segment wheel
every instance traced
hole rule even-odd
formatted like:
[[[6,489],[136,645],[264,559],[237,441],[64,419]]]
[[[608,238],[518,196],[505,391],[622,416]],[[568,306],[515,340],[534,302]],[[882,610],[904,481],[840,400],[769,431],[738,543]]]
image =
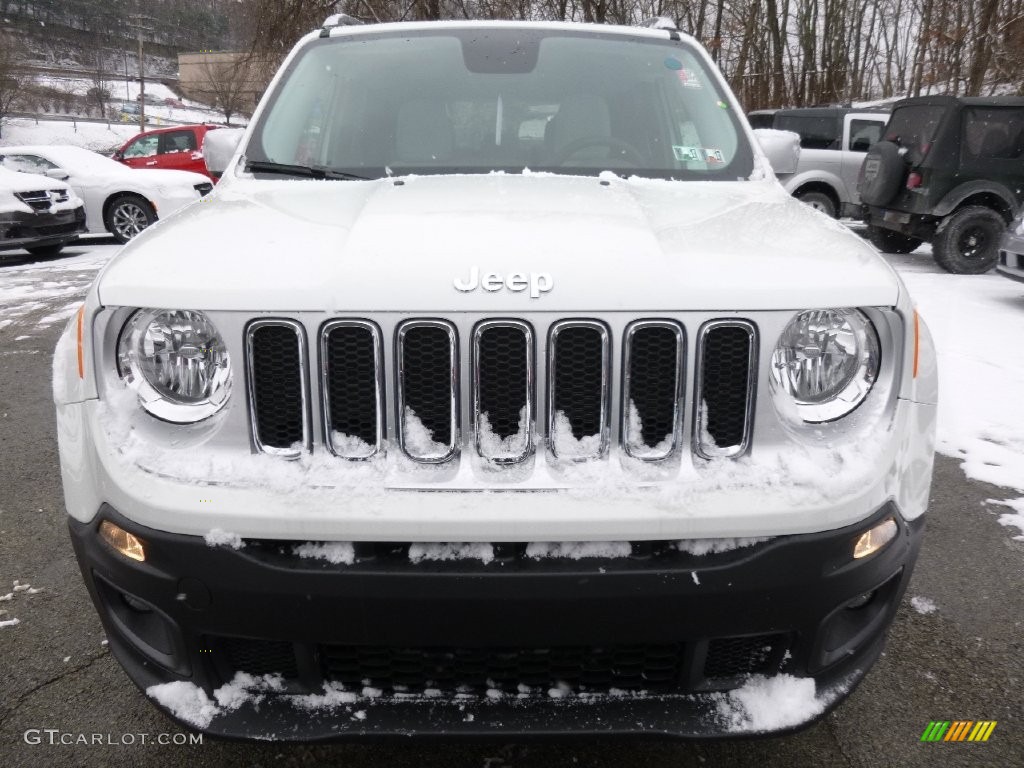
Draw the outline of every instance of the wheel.
[[[885,206],[894,198],[906,178],[907,166],[900,154],[900,149],[895,143],[888,141],[880,141],[875,144],[866,155],[862,168],[858,188],[861,199],[864,203],[874,206]]]
[[[65,243],[54,244],[42,246],[26,246],[24,249],[34,256],[42,258],[52,258],[58,256],[64,247]]]
[[[105,218],[106,227],[120,243],[126,243],[157,220],[156,212],[146,200],[139,196],[131,194],[123,194],[114,199],[109,206]]]
[[[641,153],[629,143],[612,137],[594,137],[581,138],[570,142],[560,149],[556,156],[552,159],[551,165],[560,166],[567,162],[572,156],[585,149],[596,147],[606,147],[623,155],[626,160],[637,167],[642,167],[645,162]]]
[[[804,192],[799,192],[795,195],[797,199],[815,209],[822,212],[832,218],[837,218],[838,213],[836,204],[830,196],[822,192],[812,191],[806,191]]]
[[[885,253],[908,254],[917,249],[925,241],[921,239],[883,228],[869,225],[868,232],[868,239],[881,251]]]
[[[981,274],[995,267],[998,260],[998,245],[1008,223],[998,212],[983,206],[969,206],[953,212],[940,224],[933,243],[934,258],[941,267],[954,274]]]

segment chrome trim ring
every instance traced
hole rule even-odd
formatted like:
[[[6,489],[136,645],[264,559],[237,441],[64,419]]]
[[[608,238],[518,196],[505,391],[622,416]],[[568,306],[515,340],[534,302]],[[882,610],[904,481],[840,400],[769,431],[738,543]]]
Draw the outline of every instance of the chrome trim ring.
[[[264,445],[259,438],[255,396],[255,375],[253,353],[253,336],[259,328],[276,326],[290,328],[295,334],[298,342],[302,412],[302,424],[304,453],[312,452],[312,434],[310,414],[307,345],[304,325],[292,320],[270,318],[251,321],[246,327],[245,334],[247,393],[251,440],[256,451],[291,459],[298,459],[303,451]]]
[[[693,451],[699,456],[706,459],[721,458],[737,458],[749,452],[754,418],[754,409],[757,386],[757,372],[759,356],[759,337],[757,328],[752,322],[745,320],[723,320],[706,321],[698,331],[694,397],[693,430],[692,437]],[[741,442],[737,445],[720,448],[706,443],[701,436],[704,431],[702,410],[704,358],[706,338],[710,331],[724,327],[737,327],[746,331],[750,340],[750,350],[748,356],[748,379],[744,419],[744,433]]]
[[[685,382],[685,331],[679,323],[671,320],[636,320],[627,326],[624,333],[622,357],[620,419],[620,440],[623,451],[632,458],[647,462],[657,462],[662,461],[674,455],[680,446],[682,434],[682,417]],[[667,451],[660,453],[636,453],[631,446],[628,421],[628,411],[631,400],[630,393],[630,370],[633,335],[638,331],[647,328],[664,328],[672,331],[676,339],[676,357],[677,363],[675,373],[673,427],[671,443]]]
[[[395,351],[396,393],[396,418],[398,444],[402,453],[415,462],[427,464],[440,464],[448,462],[458,455],[460,442],[459,417],[459,353],[457,328],[449,321],[433,319],[418,319],[405,321],[399,325],[396,331]],[[403,354],[406,333],[410,330],[419,327],[430,327],[443,329],[448,335],[451,366],[450,371],[450,440],[443,454],[418,456],[411,453],[406,443],[405,416],[405,396]]]
[[[573,457],[577,460],[587,460],[607,456],[610,440],[610,421],[609,417],[610,403],[611,361],[611,337],[607,325],[598,321],[582,319],[558,321],[551,325],[548,336],[547,364],[547,441],[549,450],[554,457],[558,458],[557,448],[552,438],[554,432],[555,414],[555,381],[557,337],[566,328],[581,327],[594,329],[600,333],[602,346],[601,403],[600,413],[599,448],[597,453],[591,456]]]
[[[504,465],[520,463],[530,457],[534,452],[535,419],[534,414],[535,380],[534,361],[535,355],[534,338],[532,328],[528,323],[518,320],[486,320],[478,323],[473,332],[472,374],[473,390],[473,419],[474,445],[477,455],[495,463]],[[526,346],[526,381],[525,404],[526,439],[523,451],[517,454],[489,456],[484,454],[481,445],[480,419],[481,415],[480,398],[480,349],[481,337],[486,330],[497,327],[516,328],[524,334]]]
[[[359,461],[372,459],[381,453],[385,446],[385,413],[383,347],[381,331],[376,324],[370,321],[358,319],[338,319],[325,322],[321,327],[318,347],[320,371],[320,393],[322,422],[325,444],[332,455],[349,460]],[[348,455],[338,450],[333,441],[333,429],[331,421],[328,351],[327,345],[331,331],[344,327],[351,327],[364,329],[370,331],[373,342],[375,377],[375,402],[376,408],[375,441],[370,452],[362,455]]]

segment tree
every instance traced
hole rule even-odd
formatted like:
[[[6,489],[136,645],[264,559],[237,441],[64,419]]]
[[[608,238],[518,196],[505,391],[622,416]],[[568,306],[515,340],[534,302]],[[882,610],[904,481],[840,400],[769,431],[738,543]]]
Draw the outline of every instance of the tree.
[[[23,65],[28,55],[22,41],[13,35],[0,33],[0,136],[2,136],[2,127],[5,120],[16,105],[26,89],[30,78]]]
[[[254,103],[253,66],[253,58],[247,54],[210,54],[201,67],[201,80],[196,91],[207,102],[224,114],[228,126],[232,117],[248,110]]]

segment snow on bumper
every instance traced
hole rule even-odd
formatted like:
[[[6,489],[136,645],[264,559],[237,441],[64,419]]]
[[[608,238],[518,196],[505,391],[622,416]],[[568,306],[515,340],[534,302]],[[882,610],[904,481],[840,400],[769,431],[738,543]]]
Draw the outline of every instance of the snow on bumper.
[[[528,491],[494,487],[471,490],[415,485],[386,463],[343,463],[324,454],[288,463],[269,456],[222,457],[215,451],[152,449],[129,427],[109,427],[100,401],[58,405],[59,442],[68,512],[79,521],[89,521],[105,501],[134,522],[169,532],[203,536],[216,528],[248,538],[367,541],[605,541],[769,536],[830,530],[860,521],[891,499],[906,519],[915,519],[926,510],[932,465],[935,406],[898,400],[891,425],[868,444],[834,450],[802,447],[689,469],[672,481],[639,484],[603,466],[577,466],[559,479],[563,486]]]

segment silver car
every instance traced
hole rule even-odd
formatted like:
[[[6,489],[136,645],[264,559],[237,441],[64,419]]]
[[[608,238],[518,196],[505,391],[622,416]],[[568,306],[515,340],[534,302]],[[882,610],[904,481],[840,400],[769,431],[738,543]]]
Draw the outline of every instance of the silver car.
[[[1010,224],[1000,246],[999,261],[996,270],[1008,278],[1024,282],[1024,211]]]

